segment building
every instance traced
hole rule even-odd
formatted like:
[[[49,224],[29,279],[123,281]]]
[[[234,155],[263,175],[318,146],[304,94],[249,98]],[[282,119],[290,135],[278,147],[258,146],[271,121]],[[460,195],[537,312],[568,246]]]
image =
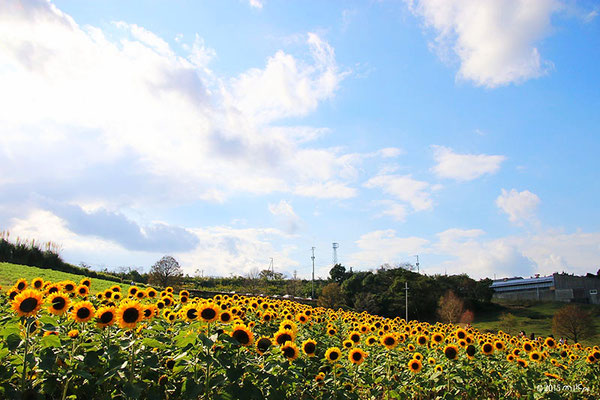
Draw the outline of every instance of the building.
[[[550,301],[576,302],[583,303],[599,304],[598,292],[600,289],[600,279],[597,275],[577,276],[564,273],[554,273],[553,275],[547,276],[537,276],[530,278],[517,277],[494,280],[490,287],[494,290],[493,298],[498,299],[523,300]]]

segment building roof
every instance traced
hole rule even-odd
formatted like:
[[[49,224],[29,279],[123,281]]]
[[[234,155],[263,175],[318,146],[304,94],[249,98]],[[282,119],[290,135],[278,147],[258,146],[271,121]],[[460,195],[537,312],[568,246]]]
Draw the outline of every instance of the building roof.
[[[546,277],[525,278],[514,278],[494,281],[490,286],[493,289],[498,292],[502,291],[525,290],[529,290],[539,288],[549,288],[554,286],[554,276],[544,276]]]

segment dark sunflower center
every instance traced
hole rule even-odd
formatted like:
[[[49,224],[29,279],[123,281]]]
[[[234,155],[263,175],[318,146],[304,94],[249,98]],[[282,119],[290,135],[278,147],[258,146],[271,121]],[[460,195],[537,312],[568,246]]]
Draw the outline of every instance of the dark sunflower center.
[[[170,370],[172,370],[174,368],[175,362],[174,360],[170,359],[169,359],[166,364],[167,368]]]
[[[231,319],[231,315],[230,314],[226,312],[226,313],[221,314],[221,319],[223,322],[227,322]]]
[[[43,283],[44,282],[38,281],[37,280],[34,284],[34,287],[37,289],[41,288],[41,287]]]
[[[354,352],[352,355],[352,359],[355,361],[360,361],[362,358],[362,354],[359,352]]]
[[[80,288],[79,291],[80,294],[83,294],[87,293],[87,290],[84,288]]]
[[[150,317],[150,316],[152,312],[150,309],[145,309],[144,311],[144,315],[146,318]]]
[[[66,300],[62,297],[57,297],[52,300],[52,305],[53,309],[61,311],[66,305]]]
[[[283,353],[286,358],[292,358],[295,356],[295,352],[294,348],[290,347],[284,347],[283,349]]]
[[[72,284],[68,284],[66,285],[65,286],[65,290],[70,291],[74,290],[74,286]]]
[[[48,291],[49,295],[50,294],[58,292],[58,288],[53,286],[54,287],[50,287]]]
[[[17,287],[19,290],[23,290],[25,287],[25,283],[21,282],[20,282]]]
[[[356,343],[360,340],[360,339],[359,335],[355,335],[357,334],[351,336],[351,340]]]
[[[210,308],[204,308],[201,313],[201,317],[206,320],[210,320],[214,319],[216,315],[216,311],[214,309]]]
[[[265,314],[263,318],[264,320],[268,322],[270,320],[270,316],[269,314]]]
[[[311,342],[304,344],[304,351],[308,354],[312,354],[315,352],[316,348],[315,344]]]
[[[336,352],[332,352],[331,354],[330,352],[330,358],[331,360],[335,360],[338,359],[339,355],[340,354]]]
[[[89,317],[91,313],[91,311],[90,309],[86,307],[81,307],[83,308],[78,309],[76,314],[79,319],[85,319]]]
[[[270,340],[265,338],[261,338],[258,342],[257,344],[257,348],[262,352],[263,352],[267,351],[271,344],[271,342]]]
[[[471,345],[469,345],[466,350],[466,351],[469,356],[473,356],[474,355],[476,351],[475,346]]]
[[[132,323],[137,322],[138,319],[140,315],[139,311],[135,308],[131,307],[126,309],[123,314],[123,321],[127,323]]]
[[[234,331],[233,336],[237,341],[243,345],[249,344],[250,338],[248,334],[248,333],[243,330],[239,330]]]
[[[461,331],[462,332],[458,332],[457,336],[459,339],[463,339],[467,336],[466,335],[465,333]]]
[[[113,292],[107,291],[105,294],[105,295],[107,298],[111,298],[113,294],[111,293]]]
[[[540,356],[536,353],[533,353],[532,356],[533,359],[538,359],[539,357]]]
[[[412,364],[411,362],[411,369],[416,370],[420,369],[419,368],[419,364],[417,362],[413,362]]]
[[[277,342],[279,345],[283,345],[286,341],[292,341],[292,339],[290,335],[286,333],[282,334],[277,337]]]
[[[113,313],[110,311],[108,311],[101,314],[100,318],[100,322],[104,324],[106,324],[112,321],[114,317]]]
[[[450,359],[454,359],[456,357],[457,353],[456,349],[452,347],[448,347],[450,348],[446,348],[445,353],[446,357]]]
[[[22,301],[19,307],[22,312],[27,313],[31,312],[32,311],[36,308],[38,304],[38,300],[35,298],[29,297]]]
[[[394,344],[395,342],[394,338],[390,337],[386,337],[384,340],[385,345],[390,346]]]
[[[419,340],[419,344],[423,345],[424,344],[426,343],[426,339],[424,337],[420,337]]]
[[[192,320],[197,318],[197,310],[193,308],[192,308],[188,310],[186,314],[187,318]]]
[[[484,344],[483,351],[487,353],[487,352],[491,352],[492,350],[492,346],[490,344],[486,344],[485,346]]]

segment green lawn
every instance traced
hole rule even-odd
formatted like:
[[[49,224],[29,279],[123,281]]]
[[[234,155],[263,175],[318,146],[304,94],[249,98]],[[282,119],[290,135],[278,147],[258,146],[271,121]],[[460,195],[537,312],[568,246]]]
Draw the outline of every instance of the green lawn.
[[[0,285],[4,291],[11,287],[18,279],[25,278],[29,282],[36,277],[40,277],[46,281],[59,282],[59,281],[70,280],[79,283],[84,276],[57,271],[50,269],[44,269],[36,267],[7,263],[0,263]],[[116,282],[92,278],[91,292],[93,293],[104,290],[116,284]],[[128,287],[121,285],[123,289]]]
[[[475,315],[475,320],[472,324],[474,327],[483,332],[489,331],[496,332],[502,328],[500,320],[503,313],[509,313],[515,316],[515,324],[510,329],[504,328],[504,331],[516,335],[523,329],[527,335],[533,333],[537,336],[547,336],[552,334],[552,319],[555,312],[569,303],[558,302],[525,302],[516,303],[506,302],[497,302],[498,309],[494,311],[484,313],[479,315]],[[595,316],[596,336],[580,342],[584,345],[600,345],[600,317],[600,306],[596,305],[592,305],[582,304],[581,306],[591,311]]]

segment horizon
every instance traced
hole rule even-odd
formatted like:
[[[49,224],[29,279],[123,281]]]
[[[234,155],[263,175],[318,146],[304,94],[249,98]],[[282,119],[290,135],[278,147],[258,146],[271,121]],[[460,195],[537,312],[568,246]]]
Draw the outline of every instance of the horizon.
[[[189,276],[204,268],[225,277],[268,268],[271,258],[276,271],[309,279],[312,271],[311,247],[315,247],[315,276],[327,276],[333,263],[332,242],[339,243],[338,262],[359,272],[388,264],[418,263],[427,275],[466,274],[472,278],[546,275],[563,270],[576,275],[594,274],[600,265],[600,219],[595,200],[600,197],[600,113],[600,7],[593,2],[557,0],[490,2],[448,0],[443,6],[433,0],[318,2],[263,0],[231,0],[215,2],[84,2],[69,0],[7,1],[0,5],[0,228],[17,237],[56,242],[64,261],[102,269],[144,265],[146,270],[167,253],[175,257]]]

